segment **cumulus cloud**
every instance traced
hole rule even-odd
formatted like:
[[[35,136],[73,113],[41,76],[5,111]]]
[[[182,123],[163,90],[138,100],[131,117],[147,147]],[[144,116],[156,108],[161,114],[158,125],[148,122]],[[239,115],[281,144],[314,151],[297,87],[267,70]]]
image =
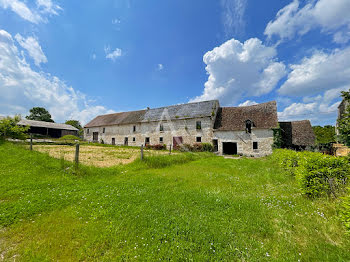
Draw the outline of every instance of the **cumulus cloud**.
[[[6,31],[0,29],[0,90],[1,94],[0,99],[0,113],[4,115],[11,115],[18,114],[26,115],[29,109],[35,106],[42,106],[48,109],[55,121],[62,122],[68,119],[78,119],[84,124],[98,114],[107,113],[112,112],[101,106],[90,105],[87,100],[85,95],[69,86],[63,81],[56,77],[46,73],[34,71],[26,61],[16,46],[13,37]]]
[[[106,47],[105,50],[106,58],[112,60],[114,63],[118,57],[122,56],[122,50],[118,48],[114,49],[116,50],[111,50],[110,47]]]
[[[191,99],[191,102],[215,99],[220,99],[223,104],[231,104],[247,96],[258,96],[271,92],[282,77],[286,75],[285,64],[276,61],[276,50],[272,47],[268,47],[262,44],[260,40],[256,38],[252,38],[242,43],[234,39],[230,40],[208,52],[204,55],[203,60],[206,65],[206,71],[209,76],[202,95]]]
[[[55,4],[50,0],[37,0],[36,3],[36,7],[30,8],[27,6],[25,0],[24,2],[17,0],[0,0],[0,7],[11,10],[25,20],[29,21],[29,22],[37,24],[41,22],[45,22],[47,21],[46,16],[49,15],[58,15],[57,11],[62,10],[62,8]]]
[[[15,38],[17,41],[22,47],[22,48],[26,49],[29,55],[29,56],[33,58],[34,62],[37,66],[40,66],[40,63],[47,63],[47,59],[41,48],[40,44],[39,44],[37,39],[33,37],[23,38],[20,34],[16,34],[15,37]]]
[[[302,63],[290,65],[291,70],[285,83],[284,82],[279,90],[279,94],[286,95],[301,96],[318,94],[319,93],[330,89],[339,88],[350,85],[350,47],[341,50],[337,49],[329,53],[326,53],[321,51],[317,51],[310,57],[306,57],[300,62]]]
[[[244,16],[246,8],[247,2],[247,0],[221,0],[221,6],[223,11],[222,14],[222,20],[224,27],[225,35],[228,36],[233,35],[231,34],[237,35],[244,31],[245,27],[245,23]]]
[[[319,0],[309,1],[305,6],[301,7],[300,6],[299,0],[295,0],[283,8],[278,12],[274,21],[270,21],[266,27],[265,34],[270,38],[274,35],[276,35],[282,39],[291,39],[297,35],[303,35],[315,28],[320,28],[322,32],[333,34],[339,34],[334,36],[334,42],[341,42],[348,41],[350,38],[340,36],[346,36],[350,30],[350,0]]]
[[[157,70],[160,71],[164,69],[164,65],[162,64],[158,64],[157,66]]]
[[[257,102],[250,100],[246,100],[245,102],[241,103],[238,105],[239,107],[244,106],[249,106],[259,104]]]

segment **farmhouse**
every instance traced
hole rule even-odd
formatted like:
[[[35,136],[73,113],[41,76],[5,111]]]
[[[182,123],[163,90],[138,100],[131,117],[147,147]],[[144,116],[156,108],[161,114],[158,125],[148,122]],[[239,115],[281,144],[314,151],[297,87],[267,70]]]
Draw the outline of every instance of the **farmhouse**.
[[[273,133],[272,129],[278,126],[276,102],[270,102],[257,105],[242,107],[220,107],[219,101],[215,100],[208,101],[176,105],[159,108],[103,115],[98,116],[90,122],[84,128],[84,136],[86,140],[111,144],[138,146],[149,144],[163,144],[170,145],[174,147],[184,144],[207,143],[212,143],[216,151],[222,154],[238,154],[256,156],[263,156],[272,153]]]
[[[77,136],[78,134],[78,129],[70,125],[40,121],[33,120],[21,119],[18,123],[18,125],[25,126],[29,126],[30,128],[28,132],[29,133],[40,135],[47,136],[54,138],[58,138],[67,135],[73,135]]]
[[[310,147],[315,145],[315,135],[309,120],[300,120],[302,121],[280,122],[279,123],[281,130],[282,143],[282,147],[287,148],[299,150],[304,150]]]

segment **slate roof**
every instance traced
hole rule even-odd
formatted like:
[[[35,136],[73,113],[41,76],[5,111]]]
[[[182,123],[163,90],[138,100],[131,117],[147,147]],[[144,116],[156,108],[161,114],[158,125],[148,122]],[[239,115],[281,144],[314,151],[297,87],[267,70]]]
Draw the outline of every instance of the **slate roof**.
[[[214,125],[214,129],[220,131],[241,131],[245,130],[246,126],[246,120],[251,120],[253,123],[253,128],[262,129],[270,129],[278,127],[277,108],[275,100],[270,102],[268,102],[250,106],[236,107],[223,107],[219,109],[217,117]]]
[[[98,116],[83,127],[87,128],[92,127],[106,126],[138,123],[142,122],[155,121],[165,120],[169,118],[172,120],[198,118],[212,116],[213,112],[215,113],[220,103],[216,100],[211,100],[209,101],[199,102],[183,104],[151,109],[125,112],[103,115]]]
[[[299,121],[283,122],[279,122],[282,133],[282,139],[286,146],[292,146],[290,145],[299,146],[311,146],[315,144],[315,140],[316,138],[310,122],[309,120],[301,120]]]
[[[74,131],[78,131],[78,129],[70,125],[64,124],[56,123],[41,121],[31,120],[25,119],[21,119],[18,123],[18,125],[28,126],[35,127],[41,127],[55,129],[70,130]]]

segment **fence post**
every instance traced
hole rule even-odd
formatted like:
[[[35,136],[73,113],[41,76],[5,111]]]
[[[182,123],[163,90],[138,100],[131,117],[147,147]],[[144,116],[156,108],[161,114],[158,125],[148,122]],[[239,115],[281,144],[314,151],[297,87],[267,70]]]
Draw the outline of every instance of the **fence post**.
[[[75,163],[77,167],[79,163],[79,146],[80,146],[78,142],[76,145],[75,158]]]
[[[171,153],[172,145],[169,145],[169,156]]]
[[[33,134],[31,132],[30,137],[30,149],[32,152],[33,148],[33,140],[32,142],[33,138]]]
[[[141,161],[143,161],[143,144],[141,144]]]

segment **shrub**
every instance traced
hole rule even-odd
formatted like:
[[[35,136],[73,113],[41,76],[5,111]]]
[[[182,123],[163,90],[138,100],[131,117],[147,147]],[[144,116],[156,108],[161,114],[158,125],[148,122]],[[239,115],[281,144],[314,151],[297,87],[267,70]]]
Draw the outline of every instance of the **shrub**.
[[[273,157],[278,161],[278,163],[281,167],[285,169],[285,171],[292,175],[295,175],[295,170],[298,165],[299,158],[300,156],[298,152],[291,150],[283,149],[279,149],[274,151]]]
[[[346,197],[345,196],[341,205],[340,214],[340,218],[344,224],[349,233],[350,233],[350,187],[348,190],[348,194]]]
[[[0,140],[4,140],[8,138],[19,139],[23,140],[27,137],[26,133],[29,129],[29,126],[25,127],[17,125],[20,120],[20,116],[15,116],[14,118],[8,117],[5,118],[0,120]]]
[[[306,154],[300,153],[301,156],[298,163],[298,167],[296,169],[296,177],[298,181],[303,193],[310,197],[318,197],[324,195],[332,195],[337,198],[337,193],[342,191],[345,189],[350,171],[349,164],[345,158],[340,158],[329,156],[323,155],[319,153],[310,153]]]
[[[162,150],[166,150],[166,145],[164,144],[157,144],[153,145],[147,144],[145,146],[146,149]]]
[[[78,141],[82,140],[78,137],[73,135],[64,135],[66,136],[62,136],[62,137],[58,139],[61,140],[80,140]]]
[[[213,150],[213,146],[209,143],[194,143],[193,145],[189,144],[185,144],[179,145],[174,148],[176,150],[178,150],[182,152],[212,152]]]
[[[212,144],[208,143],[203,143],[202,146],[202,150],[205,151],[209,152],[213,152],[214,149]]]

